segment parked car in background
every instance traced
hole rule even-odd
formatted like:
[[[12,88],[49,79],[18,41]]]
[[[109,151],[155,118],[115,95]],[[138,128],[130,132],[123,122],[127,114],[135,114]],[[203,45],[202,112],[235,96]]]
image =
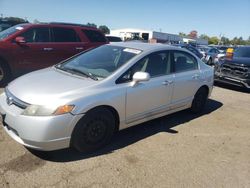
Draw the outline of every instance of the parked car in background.
[[[208,65],[212,65],[212,66],[217,62],[218,62],[220,58],[225,56],[226,55],[225,53],[221,53],[218,49],[214,48],[211,48],[207,50],[205,54],[206,55],[205,60]]]
[[[137,124],[188,108],[195,113],[201,112],[212,91],[214,70],[187,50],[166,45],[128,42],[121,42],[101,46],[82,53],[54,66],[27,74],[11,82],[0,96],[0,110],[5,131],[16,141],[28,147],[40,150],[53,150],[72,146],[79,151],[87,152],[95,150],[106,144],[111,138],[114,132]]]
[[[206,57],[206,53],[210,48],[206,46],[198,46],[197,49],[203,56],[204,59]]]
[[[114,36],[106,35],[106,39],[107,38],[109,42],[122,42],[122,39],[120,37]]]
[[[200,51],[194,47],[190,45],[184,44],[176,44],[172,45],[174,46],[186,49],[193,53],[194,54],[201,59],[203,58],[203,57],[202,53],[198,52]]]
[[[247,46],[243,47],[239,47],[234,51],[233,56],[225,58],[224,60],[219,62],[215,64],[215,81],[217,82],[221,82],[225,83],[239,86],[244,87],[250,89],[250,46]]]
[[[74,55],[85,50],[105,44],[108,42],[104,35],[98,29],[84,25],[65,23],[55,23],[33,24],[26,23],[28,24],[20,24],[12,27],[0,32],[0,85],[8,82],[12,75],[16,76],[24,73],[43,68],[53,65]]]
[[[224,53],[225,54],[227,49],[229,48],[226,46],[218,46],[217,49],[221,52],[219,53]]]

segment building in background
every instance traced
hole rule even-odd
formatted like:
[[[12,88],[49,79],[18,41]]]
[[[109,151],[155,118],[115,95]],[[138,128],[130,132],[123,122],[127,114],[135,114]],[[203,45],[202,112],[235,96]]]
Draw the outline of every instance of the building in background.
[[[122,40],[126,41],[129,40],[138,40],[149,41],[152,43],[165,43],[169,44],[188,43],[194,43],[200,45],[207,45],[208,43],[208,41],[203,39],[192,39],[184,38],[178,35],[174,34],[167,33],[154,31],[149,30],[145,30],[129,28],[126,28],[122,29],[111,30],[109,35],[116,36],[122,38]]]

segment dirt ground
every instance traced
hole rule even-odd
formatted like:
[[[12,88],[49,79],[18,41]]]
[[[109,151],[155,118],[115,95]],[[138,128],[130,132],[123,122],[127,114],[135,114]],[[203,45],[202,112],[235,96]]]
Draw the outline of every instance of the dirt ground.
[[[0,125],[0,187],[105,187],[207,187],[215,188],[218,187],[250,187],[250,93],[232,88],[215,87],[211,97],[203,114],[198,116],[191,115],[188,111],[183,111],[136,126],[120,132],[113,139],[111,144],[96,153],[89,155],[80,154],[68,149],[46,153],[30,151],[17,143],[6,134]]]

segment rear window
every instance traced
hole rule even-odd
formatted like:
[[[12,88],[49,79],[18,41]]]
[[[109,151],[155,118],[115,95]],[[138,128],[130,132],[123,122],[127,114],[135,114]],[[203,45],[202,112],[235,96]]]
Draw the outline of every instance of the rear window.
[[[106,39],[103,34],[98,31],[94,30],[82,30],[82,31],[91,42],[106,42]]]
[[[80,39],[76,33],[74,29],[66,28],[55,27],[54,29],[53,27],[53,32],[54,42],[80,42]]]

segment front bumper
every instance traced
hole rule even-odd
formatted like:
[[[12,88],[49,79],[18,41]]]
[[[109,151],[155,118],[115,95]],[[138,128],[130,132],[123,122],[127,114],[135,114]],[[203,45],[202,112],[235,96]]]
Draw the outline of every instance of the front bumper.
[[[250,79],[243,79],[236,77],[235,77],[224,75],[219,72],[215,72],[214,78],[215,82],[219,82],[233,85],[243,87],[250,89]]]
[[[28,116],[20,115],[24,110],[14,105],[8,105],[6,101],[6,96],[4,93],[0,95],[0,112],[2,116],[3,126],[4,130],[16,141],[21,144],[34,149],[47,151],[59,149],[66,148],[70,146],[70,142],[71,134],[76,124],[83,115],[84,114],[77,115],[73,115],[69,113],[61,115],[55,116]]]

